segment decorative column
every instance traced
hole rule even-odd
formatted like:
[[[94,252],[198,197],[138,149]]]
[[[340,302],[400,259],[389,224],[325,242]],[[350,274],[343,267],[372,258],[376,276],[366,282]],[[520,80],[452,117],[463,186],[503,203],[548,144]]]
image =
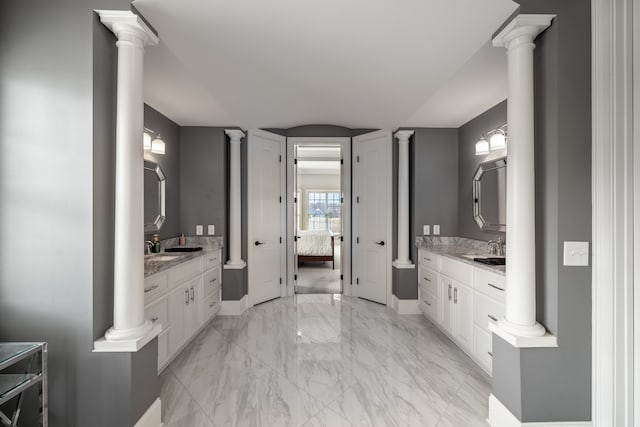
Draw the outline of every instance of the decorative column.
[[[229,219],[230,228],[229,233],[229,259],[225,265],[224,269],[241,269],[246,266],[246,262],[242,260],[241,251],[241,156],[240,151],[241,145],[241,141],[245,136],[243,131],[236,129],[224,130],[230,139],[230,196]]]
[[[155,326],[149,321],[144,319],[144,264],[143,193],[144,189],[143,172],[143,68],[144,46],[157,44],[158,38],[139,17],[130,11],[106,11],[97,11],[103,24],[116,35],[118,54],[117,79],[115,211],[114,295],[114,322],[103,338],[94,343],[95,351],[137,351],[160,332],[160,326]]]
[[[506,209],[507,224],[506,241],[506,253],[507,261],[506,272],[505,317],[490,329],[514,345],[523,347],[536,346],[546,346],[540,341],[526,339],[545,336],[545,327],[536,322],[535,200],[534,137],[534,108],[533,51],[535,47],[533,40],[550,25],[554,15],[518,15],[492,40],[495,47],[506,47],[508,59],[508,124],[509,134]]]
[[[397,217],[398,223],[397,234],[398,250],[397,259],[393,262],[393,266],[397,268],[413,268],[415,267],[409,258],[409,163],[409,139],[415,132],[411,130],[402,130],[395,133],[395,137],[398,141],[399,148],[398,153],[398,206]]]

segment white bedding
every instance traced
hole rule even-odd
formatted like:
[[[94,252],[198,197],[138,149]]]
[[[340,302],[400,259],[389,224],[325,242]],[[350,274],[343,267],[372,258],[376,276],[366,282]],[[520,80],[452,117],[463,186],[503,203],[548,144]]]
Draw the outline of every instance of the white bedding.
[[[297,250],[298,255],[317,256],[331,256],[333,252],[331,236],[333,234],[327,230],[303,230],[298,233]]]

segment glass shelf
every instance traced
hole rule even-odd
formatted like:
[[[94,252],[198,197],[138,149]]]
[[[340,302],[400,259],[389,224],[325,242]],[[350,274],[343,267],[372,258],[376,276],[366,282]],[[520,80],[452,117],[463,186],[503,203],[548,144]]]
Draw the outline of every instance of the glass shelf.
[[[32,374],[0,374],[0,402],[5,402],[31,386],[35,382],[40,381],[42,375],[30,373]]]
[[[3,365],[9,361],[16,358],[22,358],[20,357],[29,353],[29,352],[38,348],[41,345],[37,343],[0,343],[0,365]]]

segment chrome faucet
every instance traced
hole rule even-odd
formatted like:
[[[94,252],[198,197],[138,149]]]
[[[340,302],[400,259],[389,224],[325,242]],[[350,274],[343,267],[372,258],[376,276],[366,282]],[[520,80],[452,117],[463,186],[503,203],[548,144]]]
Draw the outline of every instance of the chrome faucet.
[[[489,245],[489,252],[491,255],[495,255],[504,256],[505,254],[504,250],[505,242],[502,238],[503,237],[501,237],[496,240],[490,240],[486,243]]]
[[[152,247],[154,243],[151,241],[146,241],[144,242],[145,248],[145,255],[149,255],[152,253],[151,250]]]

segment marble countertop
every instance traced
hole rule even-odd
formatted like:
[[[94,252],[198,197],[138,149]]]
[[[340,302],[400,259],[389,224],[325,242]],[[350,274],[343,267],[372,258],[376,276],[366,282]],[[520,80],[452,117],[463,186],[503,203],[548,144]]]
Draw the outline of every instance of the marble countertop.
[[[416,246],[420,249],[427,250],[435,254],[443,256],[501,275],[505,275],[505,266],[495,266],[483,264],[466,257],[463,255],[476,255],[480,257],[486,257],[497,256],[489,254],[487,250],[483,250],[486,242],[477,241],[469,239],[459,238],[441,238],[436,241],[432,238],[426,238],[418,237],[416,240]]]
[[[187,237],[185,247],[202,247],[202,250],[193,252],[165,252],[163,248],[170,248],[178,246],[177,239],[171,239],[162,242],[163,249],[160,253],[144,256],[144,276],[145,278],[169,269],[190,260],[220,249],[223,247],[223,237],[191,238]],[[169,260],[159,260],[166,257],[173,258]]]

